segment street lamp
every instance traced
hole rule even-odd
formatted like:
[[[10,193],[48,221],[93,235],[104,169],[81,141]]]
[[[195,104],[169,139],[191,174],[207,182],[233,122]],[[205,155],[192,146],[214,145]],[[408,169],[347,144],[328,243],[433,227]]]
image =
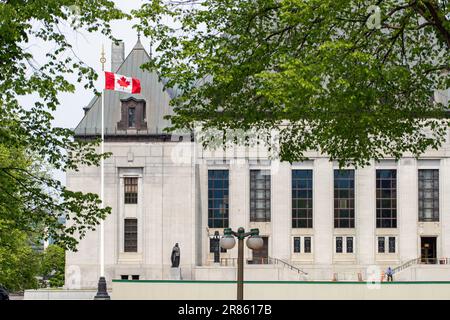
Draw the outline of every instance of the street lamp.
[[[249,237],[246,242],[248,248],[255,250],[261,249],[263,246],[263,239],[259,235],[259,229],[253,229],[249,232],[245,232],[244,228],[240,227],[237,232],[234,231],[230,228],[224,228],[224,235],[220,241],[220,246],[225,249],[231,249],[236,245],[235,236],[238,240],[238,258],[237,281],[237,300],[243,300],[243,291],[244,269],[244,251],[243,253],[244,245],[244,238]]]

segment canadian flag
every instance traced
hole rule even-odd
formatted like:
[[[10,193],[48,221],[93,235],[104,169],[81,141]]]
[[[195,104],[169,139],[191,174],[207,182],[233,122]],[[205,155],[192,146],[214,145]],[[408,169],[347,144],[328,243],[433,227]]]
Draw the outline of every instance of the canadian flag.
[[[105,90],[109,90],[120,91],[128,93],[137,94],[141,92],[140,80],[138,79],[121,75],[110,72],[105,72]]]

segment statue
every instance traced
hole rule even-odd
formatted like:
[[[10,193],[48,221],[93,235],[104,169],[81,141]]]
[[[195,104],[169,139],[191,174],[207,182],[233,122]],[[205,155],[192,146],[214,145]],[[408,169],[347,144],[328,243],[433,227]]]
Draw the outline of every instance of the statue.
[[[171,259],[172,264],[172,268],[178,268],[180,263],[180,249],[178,243],[176,243],[172,250]]]

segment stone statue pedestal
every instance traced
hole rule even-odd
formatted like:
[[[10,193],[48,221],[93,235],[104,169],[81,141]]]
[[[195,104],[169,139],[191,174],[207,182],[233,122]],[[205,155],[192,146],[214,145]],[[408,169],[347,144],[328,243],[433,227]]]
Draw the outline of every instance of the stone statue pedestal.
[[[182,280],[181,274],[181,270],[178,266],[177,268],[170,268],[170,280]]]

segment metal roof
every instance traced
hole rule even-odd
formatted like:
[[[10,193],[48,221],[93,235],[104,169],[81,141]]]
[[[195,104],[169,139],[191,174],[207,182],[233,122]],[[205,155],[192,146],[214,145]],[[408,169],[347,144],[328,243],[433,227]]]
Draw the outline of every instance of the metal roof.
[[[147,130],[144,132],[138,132],[135,134],[159,134],[164,133],[163,129],[170,125],[170,121],[164,119],[164,115],[173,114],[172,108],[168,104],[175,94],[174,90],[163,90],[164,84],[158,80],[158,73],[140,69],[139,67],[151,59],[139,40],[119,68],[113,71],[119,74],[133,77],[139,79],[141,83],[141,94],[131,94],[107,90],[104,91],[105,111],[105,135],[115,135],[126,134],[126,132],[117,130],[117,124],[120,120],[121,116],[121,100],[132,97],[139,100],[143,98],[146,102],[146,112]],[[84,136],[99,135],[101,130],[101,97],[95,96],[91,101],[87,107],[89,109],[75,129],[75,136]]]

